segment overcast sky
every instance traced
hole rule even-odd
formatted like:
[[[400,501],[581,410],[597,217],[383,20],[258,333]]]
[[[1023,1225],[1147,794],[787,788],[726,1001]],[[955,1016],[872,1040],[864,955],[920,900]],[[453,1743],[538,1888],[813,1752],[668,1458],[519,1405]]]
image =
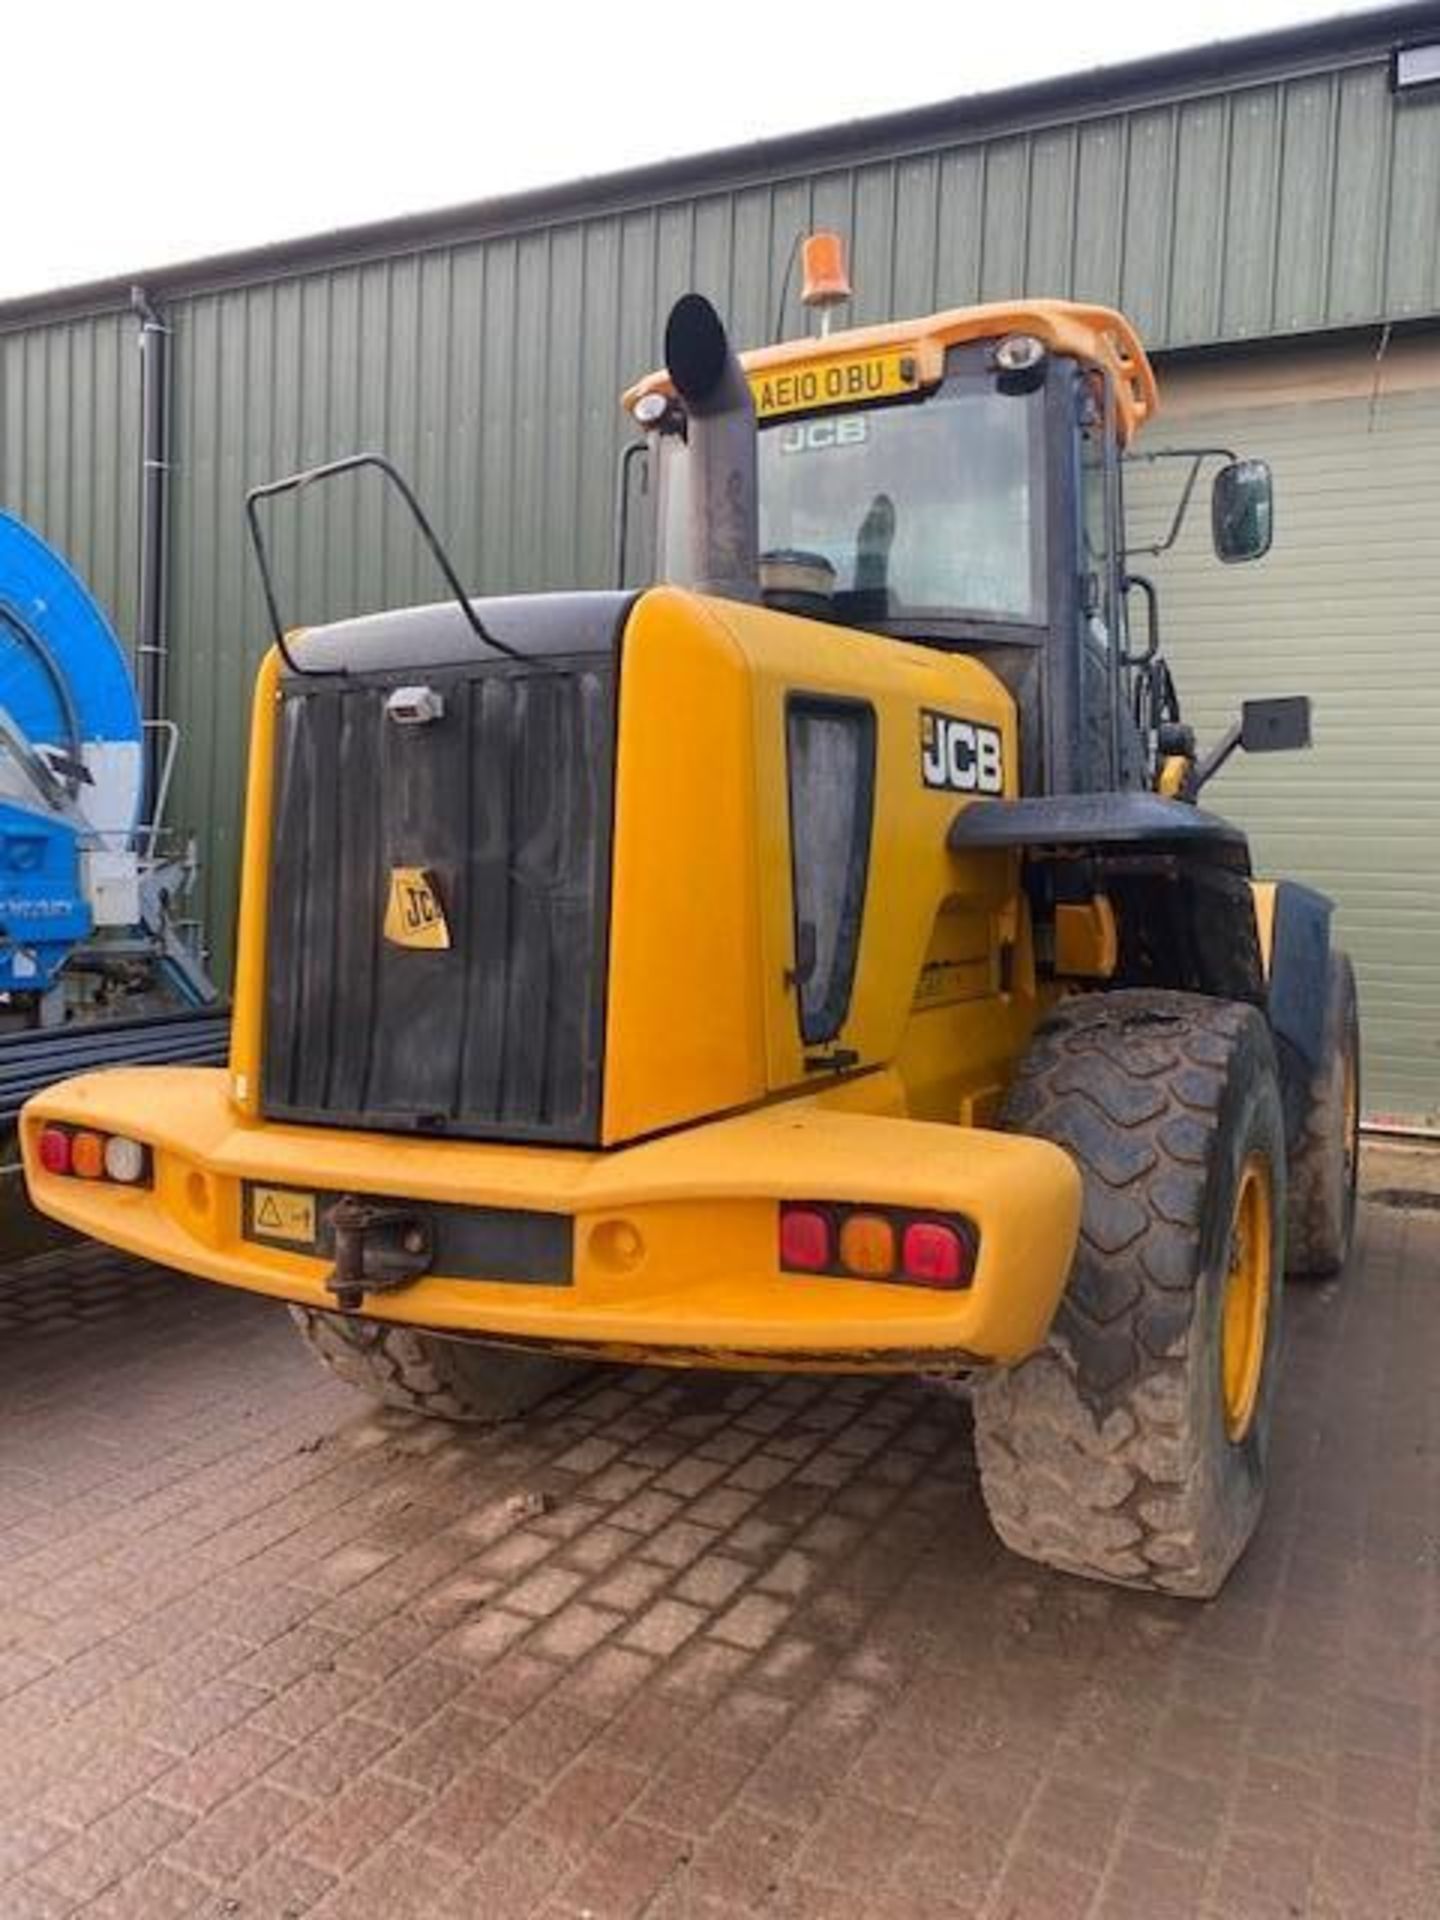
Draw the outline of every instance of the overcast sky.
[[[5,183],[0,298],[462,201],[1227,38],[1362,8],[1293,0],[1172,0],[1162,7],[1123,0],[903,0],[888,6],[785,0],[619,0],[439,3],[435,0],[240,0],[222,9],[214,0],[45,0],[5,7]]]

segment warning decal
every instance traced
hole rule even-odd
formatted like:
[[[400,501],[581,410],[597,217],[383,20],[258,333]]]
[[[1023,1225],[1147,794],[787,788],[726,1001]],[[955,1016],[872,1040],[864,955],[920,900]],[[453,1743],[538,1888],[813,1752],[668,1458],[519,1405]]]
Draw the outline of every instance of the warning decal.
[[[251,1234],[253,1238],[278,1240],[312,1247],[316,1236],[316,1200],[314,1194],[283,1188],[257,1186],[251,1190]]]

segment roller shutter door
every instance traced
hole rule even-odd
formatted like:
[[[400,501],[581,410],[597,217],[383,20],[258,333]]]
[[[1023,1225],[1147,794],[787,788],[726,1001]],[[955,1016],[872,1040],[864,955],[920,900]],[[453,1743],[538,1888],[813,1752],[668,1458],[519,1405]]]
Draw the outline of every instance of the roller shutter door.
[[[1440,383],[1396,386],[1388,366],[1374,392],[1373,348],[1341,379],[1333,356],[1320,356],[1308,382],[1302,360],[1247,369],[1186,369],[1174,379],[1178,405],[1151,430],[1149,445],[1221,444],[1270,459],[1276,478],[1276,535],[1271,556],[1250,566],[1222,567],[1209,552],[1208,488],[1198,495],[1187,532],[1173,553],[1148,565],[1160,585],[1165,648],[1202,745],[1223,730],[1244,696],[1308,692],[1314,700],[1316,745],[1310,753],[1235,760],[1207,791],[1207,802],[1249,829],[1258,873],[1295,876],[1329,892],[1338,903],[1338,932],[1358,966],[1366,1054],[1365,1109],[1372,1120],[1440,1128]],[[1180,470],[1130,470],[1131,538],[1158,525],[1162,493],[1175,494]]]

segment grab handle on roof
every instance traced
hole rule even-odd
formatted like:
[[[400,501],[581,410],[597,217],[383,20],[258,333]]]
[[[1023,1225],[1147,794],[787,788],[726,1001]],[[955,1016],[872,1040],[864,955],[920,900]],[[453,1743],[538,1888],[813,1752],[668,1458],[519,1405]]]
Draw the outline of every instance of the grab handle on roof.
[[[283,494],[302,491],[313,484],[368,467],[376,469],[399,491],[464,617],[478,638],[493,650],[518,660],[526,657],[488,632],[477,615],[452,563],[409,483],[387,457],[373,451],[346,456],[249,489],[245,501],[245,512],[261,578],[266,607],[277,648],[291,673],[317,675],[338,670],[304,668],[296,661],[288,645],[258,511],[259,502]]]

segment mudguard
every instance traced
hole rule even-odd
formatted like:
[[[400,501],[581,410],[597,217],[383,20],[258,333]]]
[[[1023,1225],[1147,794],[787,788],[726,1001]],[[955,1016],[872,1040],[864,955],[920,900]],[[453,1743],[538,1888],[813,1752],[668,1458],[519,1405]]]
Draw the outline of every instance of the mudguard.
[[[1322,1063],[1333,903],[1328,897],[1298,882],[1276,882],[1270,943],[1268,1008],[1271,1026],[1277,1039],[1294,1048],[1312,1073]]]

